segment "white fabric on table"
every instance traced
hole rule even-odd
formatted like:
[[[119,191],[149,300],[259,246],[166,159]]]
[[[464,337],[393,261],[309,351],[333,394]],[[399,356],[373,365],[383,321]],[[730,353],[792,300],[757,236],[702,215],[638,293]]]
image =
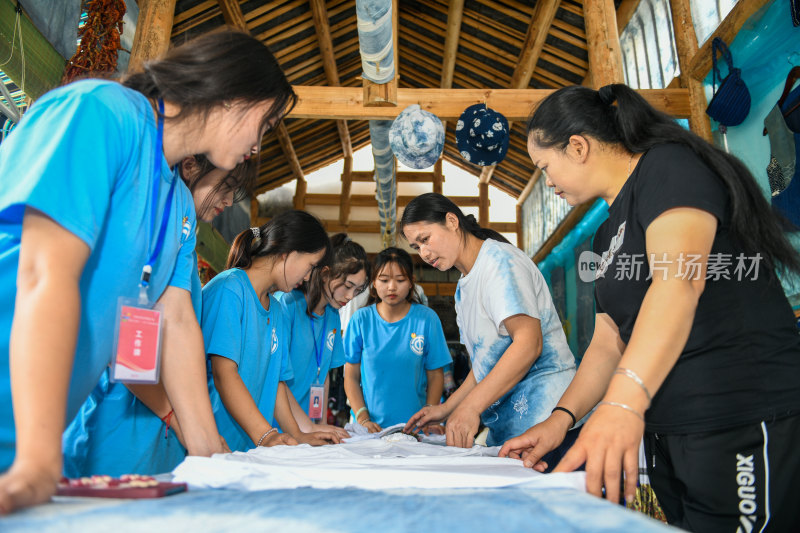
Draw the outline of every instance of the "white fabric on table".
[[[243,453],[217,454],[210,458],[190,456],[173,471],[176,482],[185,482],[195,488],[225,488],[241,490],[261,490],[305,487],[320,488],[340,488],[351,487],[376,490],[404,488],[431,489],[500,487],[530,483],[542,488],[572,488],[583,491],[585,486],[584,473],[544,474],[523,467],[521,461],[496,457],[499,448],[474,447],[466,449],[415,442],[388,442],[378,439],[372,439],[314,448],[308,445],[261,447]]]

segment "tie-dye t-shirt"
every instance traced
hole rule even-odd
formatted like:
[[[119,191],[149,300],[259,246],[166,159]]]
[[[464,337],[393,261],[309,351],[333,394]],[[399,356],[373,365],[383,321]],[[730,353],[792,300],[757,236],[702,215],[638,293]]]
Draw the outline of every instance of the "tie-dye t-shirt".
[[[538,319],[541,324],[543,342],[542,351],[524,378],[504,396],[481,414],[482,421],[490,430],[488,444],[495,445],[520,434],[548,417],[575,374],[575,363],[544,278],[530,258],[517,248],[507,243],[486,239],[483,244],[471,271],[459,280],[455,296],[455,304],[461,341],[468,349],[475,378],[479,382],[488,375],[512,342],[504,323],[507,318],[522,314]]]

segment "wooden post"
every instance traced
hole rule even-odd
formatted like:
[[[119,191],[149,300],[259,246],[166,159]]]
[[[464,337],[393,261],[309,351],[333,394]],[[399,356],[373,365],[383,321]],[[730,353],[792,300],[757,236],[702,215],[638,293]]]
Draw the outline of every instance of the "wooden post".
[[[560,0],[537,0],[520,57],[512,77],[510,88],[515,89],[520,89],[528,87],[532,75],[544,46],[547,35],[560,4]]]
[[[256,226],[259,217],[260,207],[256,195],[255,191],[251,195],[250,218],[250,223],[251,227]]]
[[[169,48],[173,22],[176,0],[138,0],[139,13],[127,71],[131,72],[138,71],[146,61],[157,58],[164,54]]]
[[[624,83],[624,77],[623,64],[615,11],[613,0],[586,0],[584,4],[584,16],[588,49],[589,71],[592,76],[592,84],[595,89],[613,83]]]
[[[442,165],[443,159],[441,158],[437,160],[434,166],[433,187],[433,192],[439,194],[443,194],[443,182]]]
[[[294,198],[294,209],[301,210],[305,209],[305,199],[307,188],[307,183],[305,179],[299,176],[296,183],[296,192]]]
[[[710,142],[712,141],[711,127],[709,117],[705,112],[707,102],[702,82],[692,77],[689,72],[691,60],[698,51],[698,43],[694,29],[691,8],[689,0],[670,0],[672,18],[680,69],[680,78],[681,86],[688,89],[691,112],[689,119],[690,129],[698,135]]]
[[[481,227],[489,227],[489,201],[488,192],[489,186],[488,181],[479,183],[479,195],[480,201],[478,222]]]
[[[344,158],[344,166],[343,173],[341,178],[342,182],[342,188],[340,197],[339,212],[339,223],[346,227],[350,221],[351,194],[352,174],[352,155]]]
[[[516,207],[516,223],[517,245],[518,248],[523,249],[523,241],[522,218],[522,205],[518,204]]]

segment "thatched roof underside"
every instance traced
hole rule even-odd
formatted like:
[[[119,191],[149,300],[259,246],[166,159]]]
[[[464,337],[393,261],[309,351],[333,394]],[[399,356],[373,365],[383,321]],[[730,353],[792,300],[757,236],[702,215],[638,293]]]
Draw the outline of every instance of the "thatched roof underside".
[[[453,73],[453,88],[508,88],[521,53],[536,4],[514,0],[466,0]],[[293,85],[327,85],[309,0],[268,1],[264,0],[247,0],[239,3],[248,29],[272,49]],[[418,1],[399,0],[399,87],[440,88],[449,4],[446,0]],[[588,69],[582,2],[575,0],[561,0],[529,84],[529,88],[550,89],[583,82]],[[304,175],[344,157],[335,121],[288,118],[286,126]],[[337,69],[341,86],[361,87],[361,63],[356,25],[355,0],[328,0],[326,4]],[[533,173],[534,167],[527,154],[523,122],[513,124],[509,153],[493,173],[490,184],[517,198]],[[176,44],[226,24],[217,0],[177,0],[172,38]],[[287,160],[275,135],[270,133],[265,140],[257,187],[258,193],[274,188],[294,179]],[[482,168],[466,163],[459,155],[455,144],[454,121],[447,123],[447,138],[444,159],[478,176]],[[353,150],[369,144],[368,122],[350,120],[348,124]]]

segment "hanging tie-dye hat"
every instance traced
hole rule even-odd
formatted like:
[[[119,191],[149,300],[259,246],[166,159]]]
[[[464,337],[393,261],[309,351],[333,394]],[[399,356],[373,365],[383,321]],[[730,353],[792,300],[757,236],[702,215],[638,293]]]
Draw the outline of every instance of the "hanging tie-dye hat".
[[[458,149],[461,155],[466,161],[479,166],[486,166],[495,165],[502,161],[508,151],[509,137],[509,127],[507,119],[501,114],[483,104],[477,104],[467,107],[457,122],[455,135]]]
[[[389,131],[389,141],[392,151],[400,162],[405,166],[416,169],[423,169],[433,166],[441,156],[445,140],[445,133],[441,120],[430,112],[421,109],[419,105],[413,104],[404,109],[397,117],[392,124]]]

